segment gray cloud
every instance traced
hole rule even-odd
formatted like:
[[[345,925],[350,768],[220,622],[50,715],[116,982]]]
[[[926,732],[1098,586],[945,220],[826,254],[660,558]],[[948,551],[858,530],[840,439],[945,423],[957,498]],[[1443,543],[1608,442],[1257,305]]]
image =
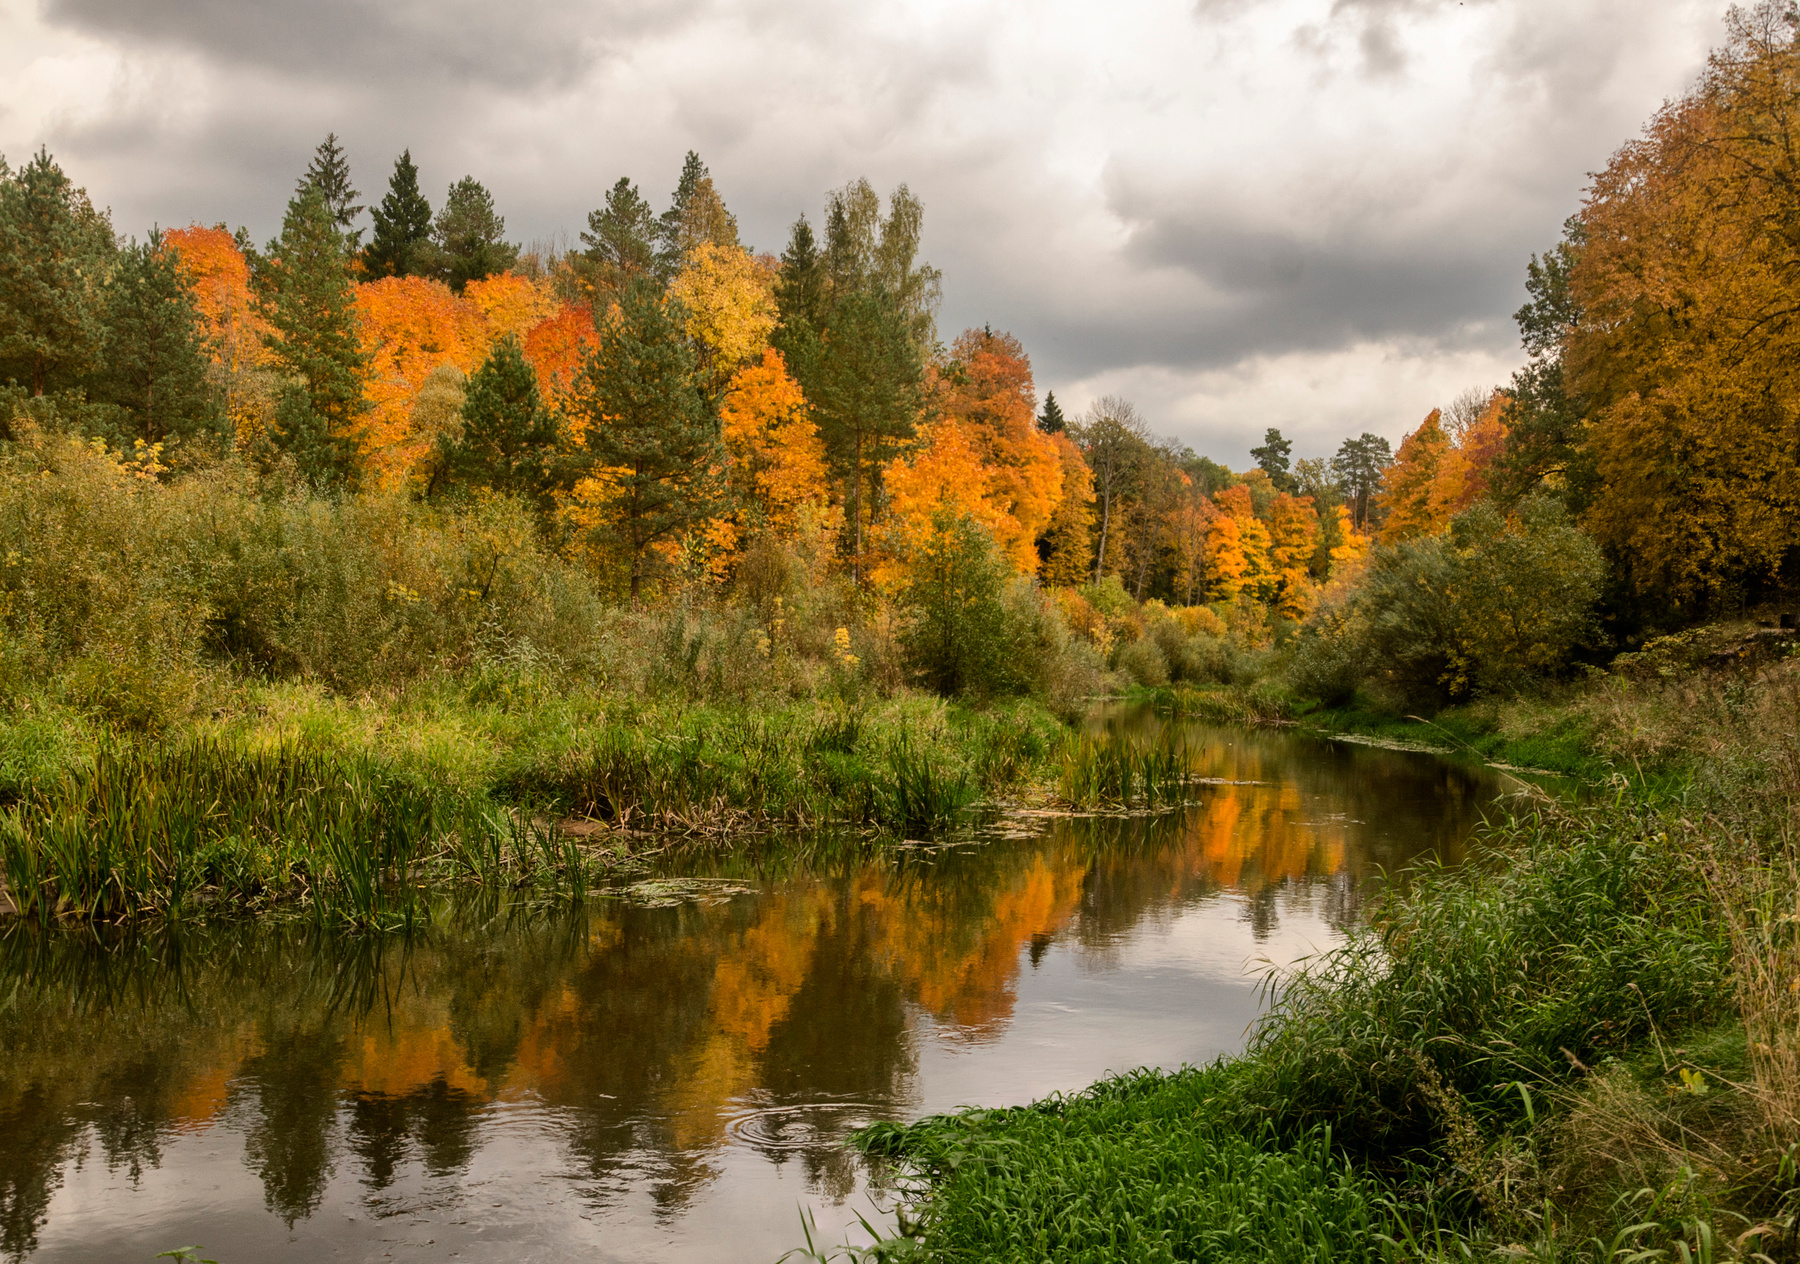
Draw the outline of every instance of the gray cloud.
[[[663,200],[689,147],[705,156],[753,245],[778,251],[796,213],[818,214],[825,191],[863,174],[884,190],[904,180],[927,202],[925,254],[945,271],[944,334],[989,321],[1024,338],[1046,386],[1160,373],[1148,394],[1211,373],[1250,401],[1270,388],[1248,366],[1299,356],[1323,365],[1359,346],[1406,361],[1405,390],[1425,391],[1432,362],[1510,355],[1524,257],[1552,241],[1589,171],[1692,75],[1718,25],[1713,0],[1467,0],[1199,0],[1184,14],[1121,7],[1102,25],[1076,0],[1046,0],[1026,14],[1001,0],[859,6],[828,0],[425,0],[46,0],[14,40],[0,17],[0,149],[16,154],[46,142],[130,231],[195,219],[247,224],[260,239],[274,231],[292,184],[326,130],[343,138],[366,201],[379,197],[393,156],[410,146],[432,200],[466,172],[492,187],[516,238],[574,232],[621,173]],[[62,77],[59,57],[112,66]],[[1203,441],[1208,403],[1182,406]],[[1423,414],[1408,397],[1394,415]]]

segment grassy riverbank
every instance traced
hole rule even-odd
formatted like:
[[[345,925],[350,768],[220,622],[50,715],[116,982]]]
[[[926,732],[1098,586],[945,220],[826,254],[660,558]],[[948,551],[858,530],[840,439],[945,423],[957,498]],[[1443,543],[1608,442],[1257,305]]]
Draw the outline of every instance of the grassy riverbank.
[[[1800,731],[1800,674],[1783,657],[1723,674],[1694,665],[1645,673],[1634,662],[1552,699],[1465,711],[1444,728],[1521,745],[1535,735],[1618,777],[1619,794],[1576,808],[1546,804],[1488,834],[1477,860],[1460,873],[1423,873],[1344,946],[1286,979],[1244,1056],[1176,1074],[1135,1074],[1023,1109],[964,1113],[863,1133],[863,1147],[890,1160],[914,1193],[912,1234],[881,1246],[881,1254],[945,1260],[1794,1259],[1800,1177],[1800,865],[1792,837]]]
[[[1060,741],[1060,724],[1038,703],[1020,701],[977,708],[904,692],[885,698],[724,703],[637,699],[579,690],[495,699],[465,681],[441,680],[384,698],[343,699],[303,686],[258,686],[238,690],[233,705],[178,731],[132,738],[71,713],[16,712],[0,730],[7,805],[0,817],[0,862],[11,900],[27,917],[109,918],[298,905],[337,920],[372,923],[404,917],[419,886],[444,882],[533,883],[574,890],[639,846],[644,831],[702,836],[778,827],[850,826],[901,835],[940,829],[981,798],[1007,792],[1040,775]]]

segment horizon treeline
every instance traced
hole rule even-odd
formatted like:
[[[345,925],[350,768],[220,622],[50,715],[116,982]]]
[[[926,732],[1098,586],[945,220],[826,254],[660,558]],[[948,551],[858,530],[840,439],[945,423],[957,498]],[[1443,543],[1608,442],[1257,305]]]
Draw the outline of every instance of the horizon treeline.
[[[973,520],[1015,571],[1064,588],[1115,576],[1130,595],[1184,605],[1242,599],[1299,619],[1336,563],[1359,556],[1381,515],[1380,477],[1390,458],[1386,442],[1370,434],[1347,442],[1334,460],[1289,464],[1290,445],[1274,430],[1243,474],[1157,436],[1129,401],[1106,397],[1073,419],[1036,387],[1028,354],[1013,335],[984,326],[943,342],[935,325],[942,277],[919,256],[924,206],[903,184],[884,199],[863,179],[828,194],[817,226],[802,214],[779,257],[749,251],[705,164],[690,152],[667,208],[658,211],[627,177],[614,183],[571,249],[511,245],[492,195],[472,176],[456,181],[434,213],[408,150],[395,161],[384,196],[365,207],[336,136],[328,136],[297,183],[278,236],[258,248],[245,230],[196,224],[125,241],[45,151],[15,171],[0,161],[0,377],[9,429],[25,423],[148,450],[165,478],[222,458],[243,461],[273,483],[327,493],[404,493],[441,499],[508,496],[530,505],[547,540],[623,594],[664,582],[729,581],[745,554],[767,540],[837,566],[856,584],[891,592],[906,582],[912,559],[947,519]]]
[[[0,421],[148,449],[161,476],[233,460],[271,486],[328,494],[400,494],[452,502],[506,496],[529,507],[545,543],[621,595],[733,579],[768,544],[880,594],[898,592],[950,523],[973,524],[1013,572],[1059,590],[1110,583],[1136,601],[1256,608],[1258,619],[1304,620],[1334,576],[1354,572],[1371,547],[1444,536],[1460,513],[1490,501],[1511,524],[1528,497],[1557,499],[1605,551],[1615,608],[1700,610],[1743,600],[1787,580],[1800,550],[1800,384],[1792,367],[1800,236],[1786,230],[1800,176],[1791,157],[1800,58],[1788,9],[1767,1],[1732,18],[1731,36],[1693,92],[1669,105],[1598,175],[1558,246],[1528,262],[1529,302],[1517,315],[1528,362],[1506,387],[1471,391],[1429,416],[1395,451],[1373,433],[1346,439],[1332,458],[1298,459],[1275,428],[1237,472],[1162,437],[1128,400],[1106,396],[1075,417],[1037,389],[1028,352],[1012,334],[984,325],[943,340],[936,324],[942,276],[920,257],[924,205],[904,184],[884,198],[864,179],[828,193],[816,222],[801,214],[779,256],[750,251],[706,165],[691,152],[663,209],[621,176],[568,248],[510,244],[494,196],[472,175],[456,181],[434,211],[408,151],[395,160],[384,194],[365,207],[335,135],[319,146],[270,242],[199,223],[125,242],[46,151],[0,175]]]

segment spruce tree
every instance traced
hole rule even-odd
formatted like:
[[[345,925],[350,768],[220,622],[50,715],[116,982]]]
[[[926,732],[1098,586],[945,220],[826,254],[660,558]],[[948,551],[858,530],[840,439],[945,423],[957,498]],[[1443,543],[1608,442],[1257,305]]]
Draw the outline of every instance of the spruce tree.
[[[518,248],[503,241],[505,225],[488,190],[471,176],[465,176],[451,187],[434,224],[429,252],[430,272],[460,294],[468,282],[510,270],[518,258]]]
[[[354,253],[360,244],[361,230],[353,228],[355,220],[366,207],[355,202],[359,194],[352,184],[348,161],[333,131],[318,146],[306,172],[297,185],[297,193],[309,186],[318,189],[323,196],[336,227],[343,234],[347,248]]]
[[[1066,432],[1066,419],[1052,392],[1047,392],[1042,411],[1037,419],[1037,429],[1046,434],[1056,434]]]
[[[128,436],[152,443],[221,430],[223,420],[209,383],[198,312],[175,250],[164,246],[160,232],[153,231],[145,244],[133,243],[122,250],[106,291],[105,334],[100,364],[93,380],[92,397],[122,410]]]
[[[689,253],[704,241],[725,247],[738,245],[737,223],[720,197],[705,165],[694,151],[688,151],[670,206],[658,219],[658,267],[665,282],[679,271]]]
[[[462,432],[459,438],[439,438],[444,483],[452,487],[483,488],[540,503],[547,489],[557,436],[553,418],[542,402],[537,377],[515,335],[508,333],[496,345],[490,355],[468,380],[462,412]]]
[[[607,193],[604,206],[588,214],[588,229],[579,236],[585,247],[579,266],[595,296],[597,313],[603,314],[609,305],[618,301],[632,285],[655,274],[658,223],[652,209],[629,179],[622,176]]]
[[[36,396],[77,386],[89,372],[104,335],[103,282],[112,265],[116,248],[109,219],[93,207],[84,190],[75,188],[57,163],[43,150],[15,174],[0,159],[0,382],[12,379]]]
[[[599,346],[587,357],[577,381],[574,408],[586,423],[586,455],[594,471],[613,481],[609,528],[630,560],[629,593],[636,599],[649,572],[652,545],[671,539],[712,512],[721,490],[719,468],[723,457],[718,419],[707,408],[699,383],[697,358],[683,333],[684,315],[677,304],[664,305],[656,286],[641,281],[625,292],[619,307],[602,320]]]
[[[276,442],[292,453],[303,476],[324,485],[348,478],[354,473],[353,431],[367,410],[362,388],[367,365],[356,326],[353,291],[343,237],[321,190],[304,185],[288,205],[281,236],[270,243],[256,275],[258,309],[273,331],[266,338],[278,368],[292,379],[276,413]]]
[[[362,260],[365,273],[372,278],[408,276],[417,271],[420,251],[431,239],[432,211],[418,184],[418,172],[407,149],[396,161],[387,192],[378,206],[371,210],[374,228],[369,246],[364,250]]]

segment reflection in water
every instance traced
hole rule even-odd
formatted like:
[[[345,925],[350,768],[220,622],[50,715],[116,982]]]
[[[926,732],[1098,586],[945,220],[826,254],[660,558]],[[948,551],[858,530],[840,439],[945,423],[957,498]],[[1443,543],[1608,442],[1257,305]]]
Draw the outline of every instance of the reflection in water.
[[[219,1260],[399,1255],[526,1258],[581,1247],[601,1258],[770,1259],[795,1237],[795,1201],[843,1205],[867,1177],[838,1142],[855,1125],[978,1101],[1016,1101],[1085,1083],[1109,1069],[1203,1059],[1234,1046],[1255,1006],[1246,957],[1292,960],[1358,917],[1372,877],[1431,847],[1452,863],[1494,782],[1427,757],[1323,744],[1293,734],[1195,730],[1207,783],[1185,811],[1155,816],[1015,818],[953,847],[804,860],[794,852],[689,862],[686,873],[737,879],[751,894],[653,909],[604,899],[560,914],[472,903],[413,941],[327,938],[294,926],[162,932],[109,946],[12,929],[0,949],[0,1253],[49,1259],[136,1259],[197,1239]]]

